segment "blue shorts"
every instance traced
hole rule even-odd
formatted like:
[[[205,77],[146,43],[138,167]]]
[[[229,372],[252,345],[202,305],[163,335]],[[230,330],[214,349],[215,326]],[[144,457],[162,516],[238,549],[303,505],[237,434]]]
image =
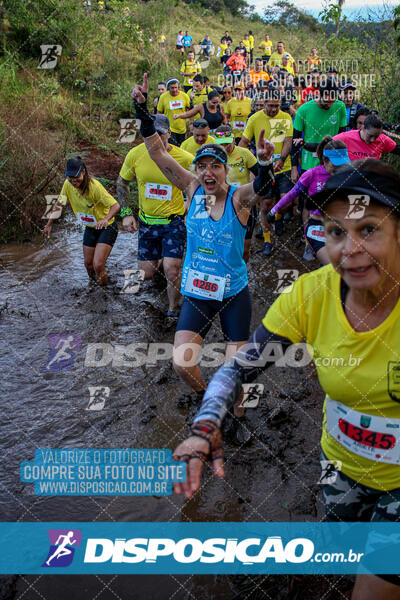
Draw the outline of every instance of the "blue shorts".
[[[156,225],[148,225],[139,219],[138,256],[138,261],[153,261],[158,260],[164,257],[168,257],[181,259],[183,257],[186,238],[186,228],[183,217],[178,216],[173,218],[170,224]]]
[[[219,314],[220,321],[225,341],[236,342],[243,341],[249,339],[252,306],[248,285],[244,289],[237,294],[228,298],[224,298],[222,301],[214,300],[201,299],[185,296],[182,306],[178,322],[176,331],[185,330],[197,333],[204,338],[208,332],[215,316]]]
[[[102,229],[97,229],[93,227],[85,227],[83,238],[83,245],[94,248],[99,243],[103,243],[108,245],[112,247],[116,240],[118,233],[118,227],[117,222],[115,219],[114,222],[106,228]]]

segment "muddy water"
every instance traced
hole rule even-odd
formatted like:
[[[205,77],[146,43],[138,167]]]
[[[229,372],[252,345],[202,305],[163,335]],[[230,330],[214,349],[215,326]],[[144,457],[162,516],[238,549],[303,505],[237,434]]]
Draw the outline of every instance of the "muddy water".
[[[81,229],[68,220],[56,228],[51,242],[25,245],[7,245],[0,249],[2,298],[0,306],[0,329],[3,341],[2,368],[8,375],[3,379],[0,423],[2,492],[0,498],[1,521],[289,521],[319,520],[323,516],[318,484],[319,470],[318,458],[322,400],[323,396],[310,366],[298,369],[270,368],[257,380],[266,387],[259,408],[247,411],[247,424],[253,433],[252,442],[244,448],[226,441],[226,480],[209,478],[200,496],[186,504],[180,497],[77,497],[38,497],[33,494],[33,485],[19,482],[19,463],[24,460],[32,460],[35,448],[175,448],[197,407],[177,401],[188,390],[172,370],[170,361],[137,368],[110,364],[102,367],[84,366],[89,344],[100,343],[126,345],[135,342],[173,342],[174,326],[166,320],[166,294],[163,278],[144,284],[137,294],[122,294],[124,269],[136,269],[137,236],[121,232],[108,262],[111,283],[104,289],[89,284],[82,260]],[[325,598],[334,598],[337,588],[344,589],[338,578],[167,576],[100,576],[36,577],[5,578],[0,598],[124,598],[318,598],[336,582]],[[279,248],[267,260],[260,255],[261,242],[255,239],[249,264],[250,287],[253,300],[253,328],[257,325],[276,295],[277,268],[294,268],[302,272],[316,266],[301,263],[302,247],[294,223],[279,243]],[[71,370],[62,372],[44,371],[49,352],[48,335],[70,333],[81,336],[81,345]],[[90,385],[111,388],[103,410],[87,410]],[[223,342],[219,325],[214,325],[206,342]],[[216,368],[204,368],[208,380]]]

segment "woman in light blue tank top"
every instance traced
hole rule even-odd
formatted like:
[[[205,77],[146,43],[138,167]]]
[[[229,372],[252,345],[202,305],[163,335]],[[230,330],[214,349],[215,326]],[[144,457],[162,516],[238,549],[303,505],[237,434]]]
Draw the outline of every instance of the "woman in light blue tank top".
[[[194,159],[195,173],[189,172],[179,165],[166,151],[155,131],[151,116],[147,110],[145,98],[141,92],[147,92],[147,77],[145,74],[142,86],[136,86],[131,94],[135,103],[136,115],[141,121],[141,132],[150,156],[169,180],[186,194],[187,199],[187,247],[183,269],[181,289],[184,299],[175,336],[173,362],[175,370],[194,391],[201,395],[207,387],[199,367],[203,340],[212,325],[215,316],[219,314],[222,330],[227,343],[225,354],[220,353],[221,363],[234,354],[240,346],[247,342],[250,326],[251,308],[246,265],[243,259],[244,242],[247,222],[252,206],[261,200],[273,180],[272,157],[274,146],[264,138],[264,130],[260,135],[257,147],[259,166],[258,175],[252,183],[239,187],[230,186],[226,181],[228,172],[226,151],[219,144],[206,144],[198,150]]]

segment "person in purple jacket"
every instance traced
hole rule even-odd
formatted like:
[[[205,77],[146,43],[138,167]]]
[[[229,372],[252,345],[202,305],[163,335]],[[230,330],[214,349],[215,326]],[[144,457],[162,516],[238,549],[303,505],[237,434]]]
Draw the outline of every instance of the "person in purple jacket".
[[[327,135],[322,140],[317,148],[317,154],[320,161],[320,165],[304,172],[291,190],[279,200],[277,204],[271,209],[267,215],[268,222],[272,224],[275,220],[275,214],[280,211],[302,193],[306,193],[310,197],[321,190],[327,181],[336,170],[340,166],[350,162],[346,145],[342,142]],[[310,210],[309,218],[305,227],[305,237],[313,253],[318,259],[323,266],[330,262],[325,247],[325,242],[324,227],[322,222],[322,218],[318,210]]]

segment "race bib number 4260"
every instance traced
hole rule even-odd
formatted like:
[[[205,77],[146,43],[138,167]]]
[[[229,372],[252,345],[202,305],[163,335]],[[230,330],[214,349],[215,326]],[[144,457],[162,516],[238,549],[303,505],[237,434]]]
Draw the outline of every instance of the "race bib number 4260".
[[[167,184],[145,183],[145,197],[149,199],[163,200],[170,201],[172,198],[172,186]]]
[[[400,419],[389,419],[358,412],[334,400],[326,398],[326,421],[327,433],[331,435],[342,445],[356,454],[374,461],[396,464],[400,464]]]

